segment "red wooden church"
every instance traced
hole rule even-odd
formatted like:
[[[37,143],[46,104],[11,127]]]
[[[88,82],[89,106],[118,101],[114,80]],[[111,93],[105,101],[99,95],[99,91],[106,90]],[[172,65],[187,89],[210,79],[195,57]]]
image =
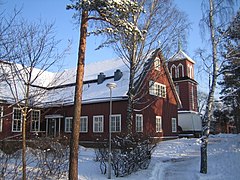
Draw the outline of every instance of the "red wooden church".
[[[93,141],[107,139],[109,130],[109,105],[110,95],[109,90],[106,86],[107,83],[116,83],[117,87],[112,90],[112,103],[111,129],[113,136],[126,134],[127,100],[129,77],[129,70],[121,60],[116,60],[96,62],[86,66],[84,79],[80,133],[80,141]],[[178,113],[178,108],[182,106],[177,91],[173,82],[166,63],[160,51],[155,51],[152,56],[146,62],[140,73],[136,75],[137,80],[135,85],[136,101],[134,108],[133,125],[132,130],[134,135],[142,135],[157,139],[177,137]],[[75,70],[68,70],[56,75],[47,71],[40,79],[37,84],[32,86],[33,93],[39,90],[44,90],[44,94],[39,97],[34,96],[31,100],[32,110],[29,114],[29,119],[27,123],[27,134],[30,139],[33,134],[46,137],[66,137],[70,135],[73,116],[74,103],[75,77]],[[15,104],[8,88],[3,82],[0,82],[0,89],[1,93],[0,98],[0,139],[21,138],[21,134],[22,126],[21,127],[22,118],[21,109]],[[54,81],[54,86],[45,86],[46,83],[56,76],[61,77]],[[170,69],[173,74],[174,69]],[[198,106],[194,104],[194,109]]]

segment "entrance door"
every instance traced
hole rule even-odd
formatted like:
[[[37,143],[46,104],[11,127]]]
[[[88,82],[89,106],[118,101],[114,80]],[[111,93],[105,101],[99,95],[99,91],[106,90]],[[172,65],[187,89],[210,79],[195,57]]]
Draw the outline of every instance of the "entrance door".
[[[53,137],[57,136],[56,135],[56,119],[54,118],[49,118],[48,121],[48,136]]]

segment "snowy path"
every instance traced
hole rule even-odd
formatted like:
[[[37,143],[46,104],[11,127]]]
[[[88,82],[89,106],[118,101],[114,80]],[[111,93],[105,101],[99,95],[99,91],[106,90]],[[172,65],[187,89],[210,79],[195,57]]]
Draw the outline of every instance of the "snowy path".
[[[165,142],[159,146],[164,146],[157,149],[153,155],[154,167],[151,176],[150,180],[155,180],[159,179],[170,180],[182,179],[187,180],[220,180],[225,179],[232,180],[236,180],[240,179],[240,140],[239,135],[233,136],[227,139],[220,136],[212,136],[209,141],[208,152],[208,174],[204,175],[204,174],[199,173],[200,163],[200,146],[196,143],[196,139],[190,139],[174,140],[174,142]],[[182,143],[178,143],[179,140]]]
[[[176,179],[176,177],[181,177],[181,179],[189,180],[196,179],[193,177],[196,172],[191,173],[194,175],[190,176],[189,174],[185,177],[186,171],[186,164],[190,164],[190,166],[199,159],[199,148],[200,146],[196,143],[196,139],[178,139],[180,140],[176,140],[167,142],[163,142],[159,144],[160,147],[156,149],[153,155],[153,158],[154,168],[152,172],[151,180],[162,179],[167,180]]]

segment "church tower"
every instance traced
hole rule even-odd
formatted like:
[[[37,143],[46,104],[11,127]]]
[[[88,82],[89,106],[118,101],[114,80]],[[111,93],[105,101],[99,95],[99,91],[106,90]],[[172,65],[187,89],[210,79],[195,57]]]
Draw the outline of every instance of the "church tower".
[[[198,110],[197,97],[197,83],[194,78],[194,66],[195,62],[187,55],[182,51],[181,47],[179,47],[178,52],[172,56],[168,62],[168,67],[177,91],[179,95],[180,99],[182,103],[182,108],[178,110],[185,111],[193,111],[197,112]]]
[[[202,122],[199,112],[198,114],[197,92],[197,87],[198,83],[195,81],[194,76],[194,67],[195,61],[192,59],[182,51],[181,46],[179,46],[178,51],[177,53],[176,53],[169,59],[168,64],[168,68],[171,75],[177,91],[181,101],[182,105],[183,106],[178,109],[178,119],[179,133],[184,135],[183,136],[189,135],[193,135],[198,138],[201,134],[202,130]]]

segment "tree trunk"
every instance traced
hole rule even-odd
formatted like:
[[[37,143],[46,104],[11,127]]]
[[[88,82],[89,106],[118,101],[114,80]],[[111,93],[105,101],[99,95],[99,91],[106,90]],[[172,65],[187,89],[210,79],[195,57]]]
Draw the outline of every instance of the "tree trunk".
[[[207,174],[207,148],[208,142],[207,144],[207,139],[206,139],[204,140],[203,141],[203,142],[201,146],[201,166],[200,173]]]
[[[135,92],[134,85],[134,79],[136,71],[135,72],[136,67],[137,47],[137,34],[134,32],[132,32],[132,40],[131,49],[129,55],[130,53],[130,70],[129,85],[128,98],[127,115],[127,124],[128,136],[132,137],[132,133],[133,129],[132,128],[134,103],[134,90]],[[137,23],[137,19],[135,15],[133,18],[133,22],[136,26]]]
[[[72,130],[70,146],[69,175],[69,179],[72,180],[77,180],[78,178],[78,158],[79,142],[80,122],[81,112],[82,94],[83,82],[84,72],[85,54],[86,46],[87,28],[88,24],[87,21],[88,15],[88,11],[82,11],[82,16],[80,30],[80,38],[78,56],[77,74],[76,77],[75,97],[74,102],[74,116],[72,126]]]
[[[27,110],[25,106],[23,112],[22,128],[22,179],[25,180],[26,180],[26,125],[27,115],[26,110]]]
[[[215,35],[214,18],[213,13],[214,9],[213,4],[213,0],[209,0],[210,11],[209,12],[209,26],[211,34],[212,52],[213,55],[212,60],[213,69],[212,80],[210,86],[208,99],[206,109],[206,114],[205,118],[207,122],[206,129],[204,133],[203,144],[202,142],[201,151],[201,167],[200,172],[206,174],[207,172],[207,153],[208,137],[210,133],[211,120],[212,118],[213,109],[214,95],[216,87],[217,79],[218,68],[217,57],[217,43]]]
[[[26,164],[26,124],[27,120],[28,110],[29,102],[28,104],[30,87],[29,83],[26,84],[26,88],[25,101],[24,106],[21,110],[23,115],[22,126],[22,167],[23,165],[22,170],[22,179],[25,180],[27,179]],[[30,75],[28,83],[29,81],[30,83],[31,77]]]
[[[128,98],[127,113],[127,136],[133,137],[132,136],[132,129],[133,113],[133,107],[134,87],[133,82],[134,84],[134,77],[132,72],[131,74],[132,68],[130,68],[130,76],[129,85]]]

